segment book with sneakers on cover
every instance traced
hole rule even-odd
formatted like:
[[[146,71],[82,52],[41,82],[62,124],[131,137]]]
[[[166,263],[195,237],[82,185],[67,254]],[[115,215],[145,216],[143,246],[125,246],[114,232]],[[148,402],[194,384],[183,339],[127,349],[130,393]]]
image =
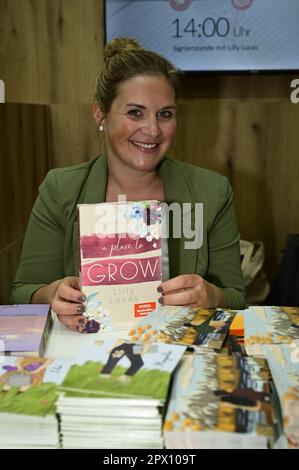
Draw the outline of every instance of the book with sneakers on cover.
[[[259,306],[253,306],[243,311],[245,330],[245,348],[248,355],[264,357],[264,351],[263,346],[267,344],[287,344],[292,343],[293,340],[299,340],[299,330],[298,326],[299,322],[299,308],[291,307]]]
[[[182,344],[194,347],[203,347],[215,349],[221,349],[231,323],[234,317],[234,311],[218,309],[212,309],[192,308],[176,306],[158,306],[157,309],[150,313],[139,321],[129,333],[129,337],[133,341],[144,343],[151,342],[162,342],[167,343]]]
[[[273,448],[286,448],[299,449],[299,342],[294,341],[290,344],[268,345],[264,346],[265,355],[271,372],[275,390],[278,401],[278,406],[280,418],[280,435]]]
[[[157,201],[120,201],[108,203],[78,205],[79,217],[80,259],[80,278],[82,291],[87,297],[85,315],[88,319],[87,332],[124,330],[132,327],[140,317],[144,316],[156,308],[158,299],[160,295],[156,290],[162,279],[161,256],[161,204]]]
[[[237,448],[267,448],[268,444],[273,438],[274,432],[269,382],[269,373],[266,361],[262,359],[244,358],[226,355],[210,350],[201,350],[189,355],[185,355],[175,373],[168,406],[164,424],[164,435],[166,448],[170,449]]]
[[[34,357],[24,357],[0,356],[0,448],[50,448],[59,446],[59,437],[58,422],[56,416],[56,403],[58,396],[58,388],[72,363],[71,359],[53,359]]]
[[[23,305],[19,304],[17,305],[4,305],[0,306],[0,353],[5,354],[28,356],[43,356],[52,327],[53,323],[49,304],[29,304]]]
[[[102,344],[97,341],[83,345],[76,358],[75,364],[71,368],[60,388],[64,393],[58,400],[57,405],[61,420],[62,443],[64,448],[163,448],[162,427],[162,421],[165,403],[167,398],[171,374],[180,360],[186,348],[178,345],[160,344],[150,344],[142,345],[119,339],[111,338]]]

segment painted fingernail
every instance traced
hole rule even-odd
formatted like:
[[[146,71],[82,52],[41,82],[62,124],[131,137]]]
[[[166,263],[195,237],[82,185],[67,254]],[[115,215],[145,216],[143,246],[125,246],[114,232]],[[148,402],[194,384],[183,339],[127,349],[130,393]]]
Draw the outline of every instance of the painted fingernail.
[[[79,324],[84,325],[85,323],[85,319],[84,318],[80,318],[78,321]]]
[[[79,313],[83,313],[85,311],[85,307],[82,305],[81,305],[77,307],[77,312]]]
[[[158,300],[158,301],[162,306],[164,303],[164,297],[160,297]]]
[[[85,302],[86,300],[86,296],[84,295],[80,296],[78,298],[79,303],[80,302]]]
[[[157,289],[157,290],[159,293],[163,293],[163,289],[162,286],[158,286]]]

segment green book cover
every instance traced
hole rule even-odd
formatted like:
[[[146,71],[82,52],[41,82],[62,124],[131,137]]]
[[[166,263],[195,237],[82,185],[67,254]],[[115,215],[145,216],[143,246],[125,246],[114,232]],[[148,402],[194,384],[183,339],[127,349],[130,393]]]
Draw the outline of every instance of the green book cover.
[[[65,396],[77,396],[98,398],[155,399],[165,401],[167,394],[171,374],[181,358],[186,348],[181,346],[162,344],[154,344],[142,345],[118,339],[113,338],[100,345],[95,342],[84,346],[76,358],[76,362],[69,371],[60,389],[65,392]]]

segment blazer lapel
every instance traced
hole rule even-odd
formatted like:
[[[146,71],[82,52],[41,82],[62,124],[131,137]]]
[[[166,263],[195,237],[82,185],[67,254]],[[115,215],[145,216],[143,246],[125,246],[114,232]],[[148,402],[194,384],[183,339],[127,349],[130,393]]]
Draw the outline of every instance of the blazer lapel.
[[[183,274],[195,273],[196,264],[197,260],[198,250],[193,248],[191,249],[186,248],[186,242],[188,243],[186,228],[190,230],[194,233],[195,227],[195,206],[190,187],[181,169],[174,160],[166,158],[160,163],[159,172],[163,183],[165,195],[165,202],[169,205],[175,203],[179,203],[180,213],[180,220],[175,220],[172,216],[172,211],[170,211],[168,249],[169,247],[169,272],[170,278]]]
[[[89,174],[88,178],[88,182],[86,185],[85,191],[83,191],[81,196],[78,202],[80,204],[90,204],[104,202],[105,200],[107,180],[107,162],[106,155],[102,155],[101,157],[96,160]],[[74,260],[75,272],[79,272],[79,234],[78,213],[75,220],[73,224],[73,238],[74,256]]]

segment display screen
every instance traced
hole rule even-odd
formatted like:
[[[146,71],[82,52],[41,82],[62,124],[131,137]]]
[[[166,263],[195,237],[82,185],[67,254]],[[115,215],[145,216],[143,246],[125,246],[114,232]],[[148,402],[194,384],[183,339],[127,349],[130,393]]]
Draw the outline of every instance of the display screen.
[[[105,11],[106,43],[114,37],[127,36],[136,38],[144,48],[155,50],[165,56],[180,69],[186,71],[256,71],[299,70],[299,0],[109,0],[105,0]]]

